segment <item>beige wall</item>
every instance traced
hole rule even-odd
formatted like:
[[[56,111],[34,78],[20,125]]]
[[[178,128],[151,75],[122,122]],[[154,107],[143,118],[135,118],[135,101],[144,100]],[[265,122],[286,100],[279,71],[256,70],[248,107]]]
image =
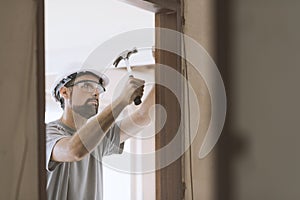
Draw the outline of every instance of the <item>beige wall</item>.
[[[0,167],[0,199],[10,200],[11,199],[26,199],[31,200],[38,199],[38,140],[36,108],[37,107],[36,76],[36,51],[36,2],[27,0],[12,0],[10,1],[1,1],[0,10],[0,24],[1,28],[0,35],[0,64],[1,68],[0,79],[0,90],[1,94],[0,103],[1,108],[0,155],[1,164]]]
[[[215,199],[215,181],[216,161],[215,163],[216,154],[215,149],[207,156],[203,159],[198,159],[198,154],[208,127],[211,115],[210,104],[211,106],[210,97],[205,82],[195,68],[188,64],[188,77],[193,89],[197,96],[198,101],[200,105],[201,114],[200,119],[199,129],[191,147],[191,151],[186,152],[185,157],[185,168],[184,166],[185,181],[187,188],[185,195],[185,199],[189,200],[192,199],[192,187],[193,189],[193,194],[194,200],[202,199],[205,200],[210,200]],[[184,9],[185,19],[184,33],[195,40],[204,47],[211,57],[216,58],[215,40],[216,32],[214,5],[215,7],[214,1],[208,0],[200,0],[196,1],[192,0],[186,0]],[[193,105],[191,105],[191,118],[195,117],[193,111]],[[186,48],[186,54],[192,53]],[[191,154],[192,162],[190,159],[190,152]],[[191,174],[192,176],[192,182],[191,179]]]
[[[230,132],[232,139],[238,138],[237,143],[240,147],[240,152],[232,156],[230,176],[228,182],[231,186],[231,200],[270,199],[274,200],[291,199],[300,199],[300,193],[299,187],[300,181],[300,174],[299,143],[300,139],[299,130],[300,96],[299,89],[300,79],[299,55],[300,37],[299,16],[300,2],[291,0],[283,1],[276,0],[268,1],[249,0],[241,1],[234,0],[230,6],[232,15],[231,19],[232,31],[230,38],[232,52],[230,56],[229,76],[231,93],[230,98],[232,106]]]
[[[193,167],[194,199],[201,200],[213,199],[230,200],[265,200],[300,199],[300,174],[299,143],[300,139],[299,130],[300,97],[299,88],[300,82],[299,51],[300,41],[299,37],[300,33],[299,19],[300,2],[291,0],[286,1],[274,0],[265,1],[253,0],[233,0],[225,3],[229,8],[230,20],[227,27],[230,31],[226,43],[227,63],[224,70],[224,76],[228,99],[228,113],[226,127],[217,145],[218,155],[216,151],[204,160],[199,160],[195,154],[198,154],[197,141],[193,144]],[[197,39],[208,51],[213,57],[216,55],[213,46],[214,27],[212,25],[212,16],[211,1],[207,0],[194,1],[186,0],[186,33]],[[186,199],[191,199],[189,192]],[[188,175],[186,181],[189,182]],[[216,177],[212,175],[213,171]]]

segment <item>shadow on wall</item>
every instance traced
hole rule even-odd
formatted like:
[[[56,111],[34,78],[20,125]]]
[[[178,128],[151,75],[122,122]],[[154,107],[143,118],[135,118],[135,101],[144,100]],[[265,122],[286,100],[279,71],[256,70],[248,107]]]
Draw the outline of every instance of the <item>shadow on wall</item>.
[[[234,115],[233,117],[235,101],[234,100],[234,92],[232,86],[235,84],[232,77],[231,78],[232,73],[230,69],[231,64],[231,60],[230,31],[230,16],[230,6],[231,0],[228,1],[217,1],[216,5],[216,12],[218,15],[216,19],[217,29],[217,64],[222,75],[226,90],[227,100],[227,112],[225,124],[220,138],[217,147],[217,157],[216,164],[217,168],[216,177],[216,199],[221,200],[235,200],[233,193],[235,183],[234,182],[233,173],[235,160],[247,153],[247,147],[249,144],[249,138],[244,138],[240,136],[245,134],[241,134],[242,130],[237,130],[234,124]]]
[[[299,86],[300,82],[299,77],[300,72],[299,63],[300,29],[298,25],[300,1],[271,1],[265,2],[248,0],[242,1],[230,0],[228,1],[216,1],[217,24],[218,30],[217,42],[218,56],[217,62],[224,81],[227,95],[227,116],[225,126],[217,146],[217,156],[216,195],[218,200],[244,200],[261,199],[265,200],[300,199],[300,192],[299,188],[300,180],[299,140],[300,142],[299,127],[300,99]]]

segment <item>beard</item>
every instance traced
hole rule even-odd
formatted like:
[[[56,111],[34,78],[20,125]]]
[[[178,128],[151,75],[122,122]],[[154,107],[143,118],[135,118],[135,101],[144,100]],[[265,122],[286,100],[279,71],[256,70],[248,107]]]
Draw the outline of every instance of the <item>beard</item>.
[[[95,99],[89,98],[91,99],[87,99],[85,103],[82,105],[73,105],[72,107],[73,111],[81,116],[86,119],[88,119],[93,116],[97,114],[98,110],[98,103],[97,105],[91,104],[88,103],[91,101],[95,101]]]

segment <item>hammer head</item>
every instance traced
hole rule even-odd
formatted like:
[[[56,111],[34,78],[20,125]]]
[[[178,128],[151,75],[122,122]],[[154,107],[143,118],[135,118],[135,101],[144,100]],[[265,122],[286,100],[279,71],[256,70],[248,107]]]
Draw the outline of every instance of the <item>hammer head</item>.
[[[113,64],[116,68],[117,66],[121,60],[126,59],[128,60],[131,55],[138,52],[135,46],[132,50],[126,50],[121,53],[115,60]]]

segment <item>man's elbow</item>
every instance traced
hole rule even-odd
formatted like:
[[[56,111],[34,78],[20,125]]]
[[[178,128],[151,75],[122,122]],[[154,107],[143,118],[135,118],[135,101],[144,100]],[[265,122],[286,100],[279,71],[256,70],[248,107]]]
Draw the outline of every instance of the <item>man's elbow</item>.
[[[73,153],[72,154],[72,158],[73,162],[75,162],[83,160],[86,155],[86,154],[81,153],[77,152]]]
[[[82,147],[70,147],[69,150],[72,160],[75,162],[83,160],[86,155],[87,157],[88,152],[89,153],[86,149],[85,147],[80,145]]]
[[[134,123],[138,125],[138,126],[142,126],[143,127],[147,126],[151,123],[151,119],[148,112],[139,112],[141,111],[137,112],[134,118]]]

